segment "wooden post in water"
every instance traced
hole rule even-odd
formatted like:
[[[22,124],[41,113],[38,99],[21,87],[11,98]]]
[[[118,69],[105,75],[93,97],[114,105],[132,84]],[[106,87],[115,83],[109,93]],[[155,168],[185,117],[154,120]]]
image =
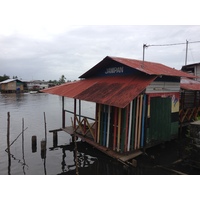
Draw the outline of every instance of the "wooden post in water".
[[[76,131],[74,131],[74,137],[75,151],[75,157],[76,171],[76,175],[79,175],[78,166],[78,161],[77,152],[77,148],[76,135]]]
[[[22,154],[23,164],[24,162],[23,166],[23,170],[24,176],[26,174],[25,171],[25,163],[24,150],[24,118],[22,118]]]
[[[46,158],[46,142],[47,141],[43,140],[41,142],[41,158],[44,159]]]
[[[22,154],[24,157],[24,118],[22,118]]]
[[[37,136],[33,135],[35,136],[32,136],[32,153],[38,152],[37,151]]]
[[[45,131],[45,140],[47,143],[47,134],[46,121],[46,116],[44,111],[44,119]]]
[[[53,147],[57,147],[58,139],[57,135],[57,131],[54,131],[53,134]]]
[[[7,146],[8,160],[8,175],[10,175],[11,160],[10,155],[10,112],[8,112],[7,115]]]

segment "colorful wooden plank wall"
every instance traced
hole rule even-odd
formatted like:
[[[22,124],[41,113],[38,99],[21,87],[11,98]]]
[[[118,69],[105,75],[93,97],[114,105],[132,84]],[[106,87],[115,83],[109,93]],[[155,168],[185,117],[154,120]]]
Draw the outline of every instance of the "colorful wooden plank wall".
[[[97,104],[96,111],[97,124],[96,125],[96,142],[103,146],[104,146],[118,152],[126,152],[142,148],[145,143],[145,124],[147,113],[147,108],[146,104],[147,100],[145,93],[144,95],[140,95],[131,102],[127,107],[123,108],[119,108],[111,106],[101,104]]]

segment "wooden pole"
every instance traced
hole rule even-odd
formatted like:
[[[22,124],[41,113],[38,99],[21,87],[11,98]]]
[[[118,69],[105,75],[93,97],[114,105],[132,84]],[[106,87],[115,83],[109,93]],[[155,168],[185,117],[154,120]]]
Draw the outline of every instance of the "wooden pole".
[[[76,128],[76,99],[74,99],[74,131]]]
[[[76,175],[79,175],[78,166],[78,162],[77,149],[76,135],[76,131],[74,131],[74,140],[75,144],[74,142],[75,146],[75,157],[76,171]]]
[[[10,172],[11,164],[10,149],[10,112],[8,112],[7,115],[7,146],[8,160],[8,175],[12,174]]]
[[[44,111],[44,119],[45,131],[45,140],[47,143],[47,134],[46,121],[46,116]]]
[[[22,155],[24,155],[24,118],[22,118]]]
[[[25,171],[25,163],[24,150],[24,118],[22,118],[22,157],[24,164],[23,163],[23,168],[24,176],[26,174]]]
[[[53,147],[57,147],[58,140],[57,131],[54,131],[53,134]]]
[[[65,115],[64,102],[64,96],[62,96],[62,128],[65,128]]]
[[[41,142],[41,158],[44,159],[46,158],[46,142],[47,141],[43,140]]]
[[[79,100],[79,121],[81,121],[81,100]]]
[[[32,153],[38,152],[37,151],[37,136],[33,135],[35,136],[32,136]]]
[[[10,154],[10,112],[8,112],[7,115],[7,146],[8,154]]]

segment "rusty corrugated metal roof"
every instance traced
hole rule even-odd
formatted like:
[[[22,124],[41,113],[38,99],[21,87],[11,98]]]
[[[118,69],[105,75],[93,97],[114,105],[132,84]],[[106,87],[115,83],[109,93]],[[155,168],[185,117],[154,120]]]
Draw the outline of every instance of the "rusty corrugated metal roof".
[[[200,82],[198,81],[193,80],[186,78],[182,78],[181,81],[180,85],[181,89],[187,90],[200,91]]]
[[[111,57],[107,56],[100,62],[92,68],[86,72],[82,75],[79,77],[82,78],[90,77],[96,74],[97,73],[99,68],[105,67],[110,62],[117,62],[125,65],[129,67],[139,71],[145,73],[149,75],[157,75],[181,77],[187,77],[194,78],[195,76],[179,70],[174,69],[162,64],[153,62],[144,61],[132,59],[116,57]]]
[[[134,75],[126,76],[121,76],[103,77],[91,78],[87,79],[64,84],[59,86],[51,87],[53,88],[44,89],[43,92],[67,97],[94,102],[117,107],[124,108],[136,97],[153,81],[154,81],[157,76],[151,76],[143,74],[139,76]]]

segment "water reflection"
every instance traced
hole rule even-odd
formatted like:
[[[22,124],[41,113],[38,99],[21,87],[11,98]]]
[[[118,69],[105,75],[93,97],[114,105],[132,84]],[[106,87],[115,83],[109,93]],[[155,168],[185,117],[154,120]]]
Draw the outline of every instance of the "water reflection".
[[[77,153],[75,150],[75,144],[72,142],[66,145],[59,145],[56,147],[50,147],[49,150],[52,151],[56,150],[61,149],[62,153],[61,169],[60,173],[57,174],[61,175],[76,175],[78,170],[78,174],[83,175],[99,175],[130,174],[134,174],[132,170],[135,170],[132,168],[128,169],[120,163],[113,159],[107,156],[86,143],[78,140],[77,145]],[[67,156],[70,152],[72,153],[73,157],[73,161],[72,163],[68,163]],[[76,157],[76,152],[77,154],[77,160]]]
[[[11,153],[10,146],[12,145],[9,145],[5,151],[7,152],[8,156],[8,175],[11,175],[11,158],[19,163],[22,167],[23,174],[26,175],[25,166],[27,170],[29,167],[26,163],[24,153],[24,137],[22,133],[22,159],[16,158],[14,154]]]

